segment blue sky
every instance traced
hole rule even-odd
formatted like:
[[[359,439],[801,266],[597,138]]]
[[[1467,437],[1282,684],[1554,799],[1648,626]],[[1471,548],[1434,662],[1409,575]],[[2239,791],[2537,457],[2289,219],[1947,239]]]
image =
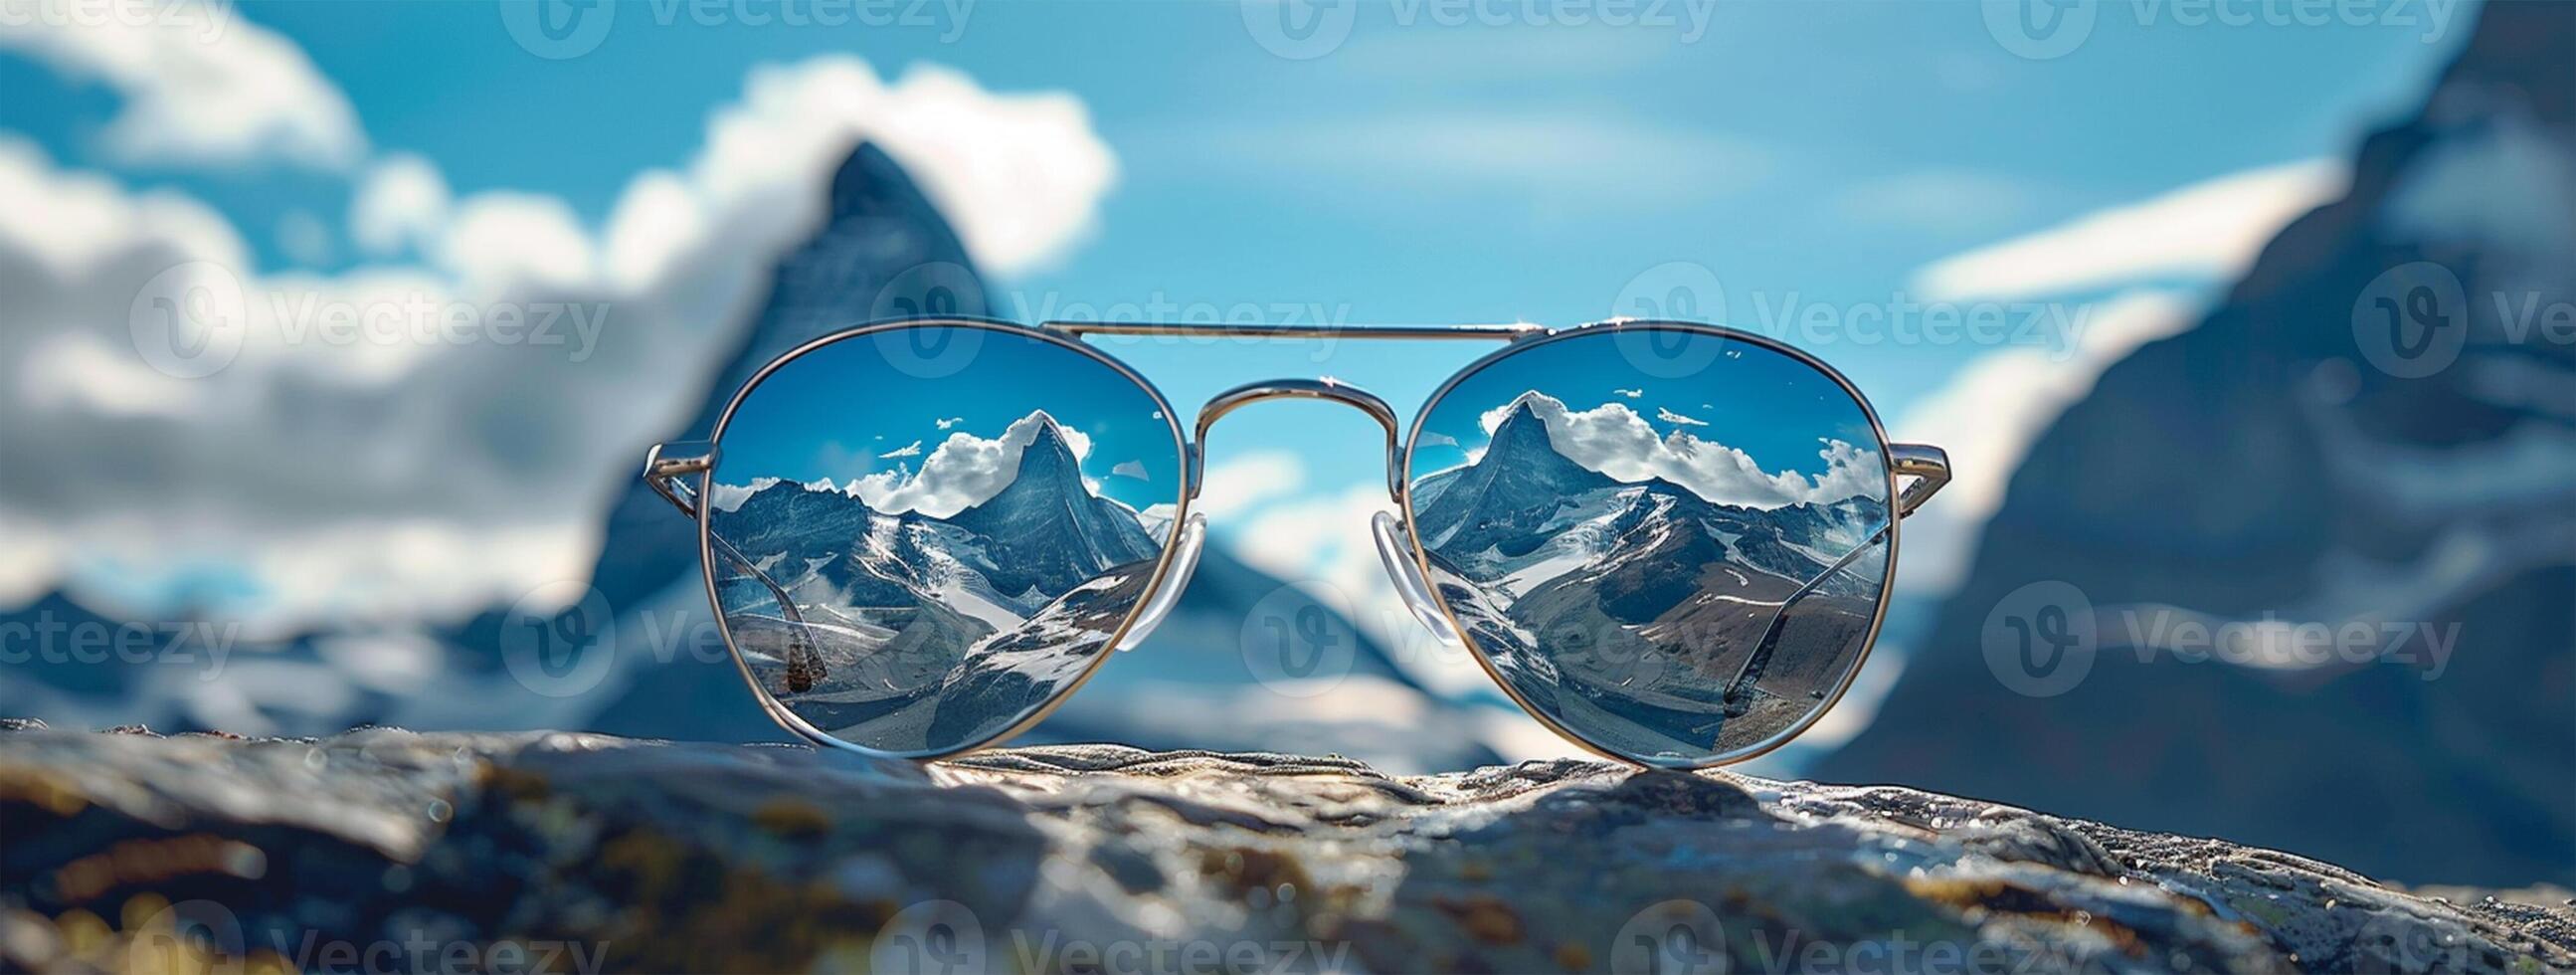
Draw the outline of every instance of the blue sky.
[[[873,476],[890,488],[916,482],[924,490],[968,490],[930,483],[959,476],[949,465],[967,463],[962,452],[1003,437],[1011,425],[1042,411],[1073,434],[1082,472],[1097,493],[1137,509],[1178,503],[1181,473],[1174,429],[1147,392],[1108,367],[1050,343],[980,330],[958,330],[940,341],[977,342],[977,355],[958,372],[929,375],[894,367],[869,336],[822,346],[767,377],[741,404],[723,436],[716,481],[737,487],[765,477],[815,484],[826,478],[843,490]],[[1010,481],[985,477],[966,500],[976,504]],[[942,458],[938,452],[954,438],[961,453]]]
[[[1669,380],[1642,374],[1630,352],[1642,347],[1646,333],[1627,333],[1642,343],[1621,343],[1617,335],[1593,335],[1550,343],[1495,361],[1460,381],[1422,424],[1426,436],[1414,446],[1414,472],[1433,472],[1463,463],[1493,438],[1483,419],[1531,391],[1554,398],[1576,413],[1620,407],[1619,421],[1668,438],[1676,433],[1743,452],[1768,475],[1825,475],[1820,443],[1831,437],[1873,452],[1877,435],[1859,406],[1831,377],[1766,347],[1695,334],[1663,350],[1669,361],[1691,361],[1704,352],[1709,366]],[[1570,448],[1551,427],[1559,452]],[[1639,444],[1619,444],[1625,455]]]
[[[595,221],[634,169],[684,158],[710,109],[735,97],[752,64],[854,52],[890,74],[917,60],[962,67],[991,89],[1067,89],[1079,95],[1122,166],[1091,243],[1072,249],[1057,267],[1003,285],[1027,314],[1152,302],[1321,308],[1350,321],[1587,321],[1607,316],[1632,277],[1672,260],[1719,268],[1733,321],[1760,318],[1751,288],[1811,302],[1879,301],[1925,264],[1959,250],[2212,176],[2341,151],[2372,117],[2404,105],[2444,48],[2397,29],[2267,27],[2191,29],[2105,18],[2083,50],[2051,62],[2022,61],[1997,45],[1972,5],[1723,3],[1696,44],[1673,29],[1395,25],[1392,11],[1369,10],[1340,51],[1306,62],[1272,57],[1253,41],[1235,4],[983,4],[975,5],[959,40],[941,44],[945,26],[887,30],[655,24],[652,6],[630,3],[599,48],[573,61],[542,61],[515,47],[490,10],[467,4],[396,4],[360,19],[325,4],[247,5],[246,15],[297,39],[361,109],[375,140],[435,157],[458,190],[521,189],[556,194]],[[1114,349],[1186,405],[1244,378],[1328,372],[1412,408],[1470,355],[1449,344],[1330,349],[1280,348],[1224,355],[1144,344]],[[1508,121],[1551,160],[1597,138],[1605,151],[1700,163],[1692,170],[1616,164],[1617,179],[1535,169],[1461,148],[1367,144],[1418,120]],[[1343,448],[1365,425],[1253,414],[1229,422],[1230,442],[1275,444],[1307,458],[1325,483],[1371,478],[1369,453]],[[1893,414],[1978,349],[1819,349]],[[1927,213],[1857,211],[1840,202],[1860,189],[1925,172],[1973,174],[1997,186],[1993,199],[1920,200]]]
[[[0,527],[26,542],[0,560],[0,601],[72,584],[146,602],[217,577],[242,609],[454,615],[587,567],[612,478],[686,406],[667,376],[713,366],[714,336],[810,194],[760,195],[798,172],[797,120],[821,114],[886,138],[958,219],[1014,317],[1211,316],[1290,322],[1588,321],[1624,313],[1722,320],[1789,340],[1832,362],[1868,393],[1896,436],[1949,445],[1961,478],[1907,529],[1905,567],[1957,565],[2029,436],[2104,363],[2181,323],[2285,219],[2339,190],[2338,160],[2377,122],[2404,110],[2466,33],[2474,10],[2410,3],[2414,24],[2320,23],[2216,22],[2159,2],[2101,2],[2074,49],[2031,58],[1971,3],[1668,3],[1672,25],[1566,25],[1586,4],[1469,6],[1499,25],[1443,23],[1439,6],[979,1],[929,8],[922,25],[791,26],[770,2],[699,4],[621,3],[575,51],[520,43],[502,9],[475,3],[243,3],[219,44],[149,44],[84,30],[0,29],[0,202],[32,217],[0,243],[45,257],[39,320],[0,319],[0,358],[31,363],[0,390],[28,418],[13,449],[50,459],[48,479],[0,495]],[[240,365],[203,380],[132,362],[148,273],[189,255],[227,270],[253,298],[371,302],[415,289],[488,313],[521,298],[615,312],[595,348],[540,363],[516,349],[346,345],[254,331]],[[1227,418],[1208,445],[1211,529],[1259,566],[1378,593],[1361,510],[1385,478],[1370,421],[1326,404],[1265,404]],[[1249,379],[1326,375],[1375,391],[1408,412],[1486,347],[1470,343],[1264,343],[1102,339],[1190,415],[1213,393]],[[431,175],[451,206],[372,223],[362,205],[400,168]],[[1282,10],[1326,16],[1322,46],[1278,50]]]

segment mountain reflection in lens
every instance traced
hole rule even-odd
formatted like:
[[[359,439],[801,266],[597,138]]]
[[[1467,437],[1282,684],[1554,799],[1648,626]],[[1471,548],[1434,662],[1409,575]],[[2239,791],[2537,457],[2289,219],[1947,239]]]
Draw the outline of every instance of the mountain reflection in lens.
[[[1700,330],[1631,328],[1625,353],[1617,334],[1596,333],[1555,340],[1495,360],[1455,384],[1425,415],[1409,458],[1411,513],[1438,594],[1479,651],[1519,698],[1549,721],[1602,748],[1656,764],[1697,767],[1746,752],[1799,725],[1828,702],[1860,659],[1887,583],[1891,509],[1882,439],[1861,404],[1831,376],[1791,355]],[[1647,377],[1628,358],[1641,337],[1661,351],[1712,342],[1707,367],[1677,378]]]
[[[1001,735],[1080,680],[1145,596],[1164,548],[1180,478],[1178,434],[1153,395],[1108,364],[1042,338],[987,329],[964,370],[933,378],[905,370],[880,342],[847,339],[813,350],[772,372],[742,399],[722,432],[708,499],[708,564],[724,628],[753,679],[772,700],[818,731],[879,751],[916,756],[960,750]],[[903,335],[901,348],[949,348],[958,335]],[[934,326],[914,330],[945,333],[970,326]]]

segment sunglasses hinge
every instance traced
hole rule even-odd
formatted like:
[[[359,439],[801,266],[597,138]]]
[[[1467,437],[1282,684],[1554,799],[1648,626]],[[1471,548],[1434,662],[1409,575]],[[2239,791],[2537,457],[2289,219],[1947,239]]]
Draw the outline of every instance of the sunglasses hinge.
[[[1900,518],[1910,515],[1951,480],[1951,467],[1945,451],[1933,445],[1897,443],[1889,445],[1891,467],[1896,475],[1915,478],[1899,491],[1895,507]]]
[[[698,516],[697,489],[689,478],[705,475],[712,470],[718,455],[715,443],[703,441],[682,441],[654,445],[648,452],[643,477],[649,487],[684,514],[693,518]]]

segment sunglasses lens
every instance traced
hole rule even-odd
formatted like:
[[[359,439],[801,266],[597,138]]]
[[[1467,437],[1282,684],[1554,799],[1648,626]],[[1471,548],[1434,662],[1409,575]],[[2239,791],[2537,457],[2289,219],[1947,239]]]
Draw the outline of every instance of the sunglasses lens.
[[[1514,695],[1552,725],[1600,748],[1658,765],[1702,766],[1752,754],[1805,724],[1836,696],[1865,649],[1889,579],[1890,479],[1882,441],[1864,407],[1836,378],[1796,357],[1758,344],[1698,330],[1635,326],[1556,339],[1492,361],[1458,381],[1424,416],[1409,457],[1411,514],[1441,600]]]
[[[725,634],[760,690],[806,726],[855,745],[904,756],[937,755],[983,744],[1015,728],[1085,676],[1140,605],[1159,568],[1182,478],[1179,433],[1149,390],[1100,358],[1035,335],[988,327],[938,325],[868,332],[808,351],[765,376],[742,398],[724,426],[709,489],[707,562]]]

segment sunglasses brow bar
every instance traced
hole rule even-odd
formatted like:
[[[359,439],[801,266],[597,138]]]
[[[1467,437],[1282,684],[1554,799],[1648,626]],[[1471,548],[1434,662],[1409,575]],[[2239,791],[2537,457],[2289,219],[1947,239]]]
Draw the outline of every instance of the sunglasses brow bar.
[[[1483,340],[1508,342],[1549,333],[1548,327],[1530,323],[1458,324],[1442,325],[1394,324],[1288,325],[1267,324],[1102,322],[1047,321],[1038,327],[1070,336],[1086,335],[1243,337],[1285,339]]]

